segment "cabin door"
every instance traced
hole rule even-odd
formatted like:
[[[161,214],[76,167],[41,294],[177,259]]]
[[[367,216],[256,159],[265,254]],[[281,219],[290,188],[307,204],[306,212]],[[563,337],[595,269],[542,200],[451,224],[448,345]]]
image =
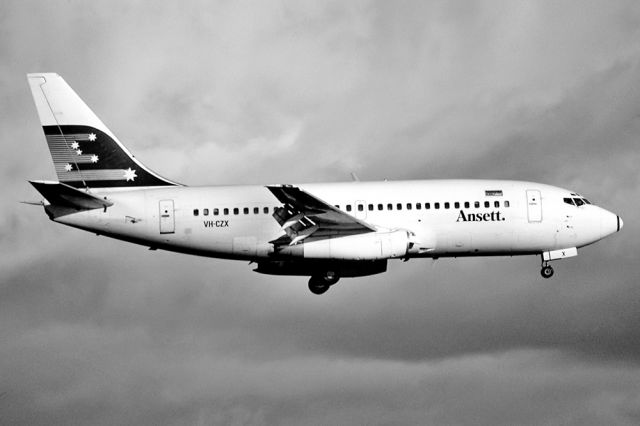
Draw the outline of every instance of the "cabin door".
[[[159,200],[159,219],[160,233],[163,234],[175,233],[174,200]]]
[[[528,220],[531,224],[531,222],[542,222],[542,215],[541,194],[539,190],[526,190],[527,202],[527,208]]]

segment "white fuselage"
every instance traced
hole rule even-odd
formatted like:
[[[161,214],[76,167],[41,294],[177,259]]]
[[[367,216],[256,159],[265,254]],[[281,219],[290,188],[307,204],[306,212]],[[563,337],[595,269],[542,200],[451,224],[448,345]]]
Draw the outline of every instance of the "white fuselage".
[[[537,254],[549,251],[588,245],[620,229],[620,219],[614,214],[594,205],[586,204],[579,206],[567,204],[562,199],[578,195],[561,188],[530,182],[487,180],[425,180],[415,181],[353,182],[297,185],[302,189],[347,213],[376,227],[381,231],[406,230],[411,234],[416,247],[408,254],[399,257],[427,257]],[[219,258],[258,260],[274,258],[273,242],[284,233],[272,215],[275,208],[282,205],[265,186],[173,187],[151,188],[122,191],[106,190],[92,192],[113,202],[113,206],[54,217],[55,221],[100,234],[156,248]]]

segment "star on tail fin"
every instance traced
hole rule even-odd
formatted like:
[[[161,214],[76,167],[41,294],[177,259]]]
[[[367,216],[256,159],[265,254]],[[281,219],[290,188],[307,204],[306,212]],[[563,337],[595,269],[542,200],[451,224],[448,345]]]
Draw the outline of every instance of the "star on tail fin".
[[[137,160],[60,76],[54,73],[28,73],[28,80],[53,161],[56,173],[59,181],[73,187],[91,187],[98,188],[121,187],[173,186],[178,184],[156,174]]]

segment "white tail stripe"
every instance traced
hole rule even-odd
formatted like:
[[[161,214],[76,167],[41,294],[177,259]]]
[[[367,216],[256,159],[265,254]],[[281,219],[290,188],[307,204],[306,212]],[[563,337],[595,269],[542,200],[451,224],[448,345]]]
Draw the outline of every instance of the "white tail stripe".
[[[108,181],[125,180],[125,170],[121,169],[108,169],[88,171],[84,170],[80,172],[76,171],[65,171],[63,166],[60,172],[56,166],[56,172],[57,172],[59,181],[63,182],[68,181],[76,181],[80,180],[89,181]]]
[[[54,165],[57,169],[59,165],[64,165],[68,163],[75,164],[95,164],[98,163],[92,160],[93,156],[92,154],[86,155],[79,155],[73,154],[71,155],[67,153],[56,155],[52,153],[52,157],[54,162]]]
[[[95,142],[97,139],[89,140],[89,134],[68,134],[66,135],[46,135],[47,140],[65,142],[71,142],[75,141],[82,142]]]

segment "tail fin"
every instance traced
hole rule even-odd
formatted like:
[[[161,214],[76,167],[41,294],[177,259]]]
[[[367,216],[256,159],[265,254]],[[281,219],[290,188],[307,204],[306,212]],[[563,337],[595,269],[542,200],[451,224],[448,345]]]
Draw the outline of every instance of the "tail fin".
[[[178,184],[161,177],[147,168],[137,160],[130,153],[62,78],[54,73],[34,73],[27,76],[37,110],[53,160],[58,180],[73,187],[93,187],[97,188],[118,187],[172,186]]]

